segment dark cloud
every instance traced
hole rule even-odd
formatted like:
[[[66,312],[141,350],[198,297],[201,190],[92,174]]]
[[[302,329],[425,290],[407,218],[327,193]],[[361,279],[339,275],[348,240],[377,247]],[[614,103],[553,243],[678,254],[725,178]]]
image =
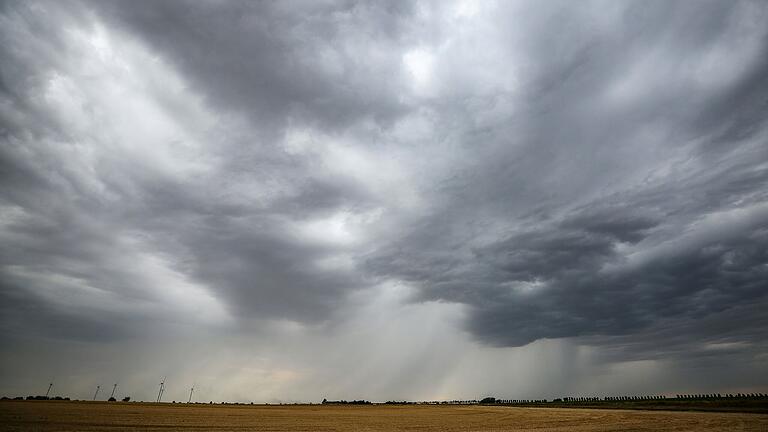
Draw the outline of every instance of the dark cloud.
[[[547,339],[561,339],[564,352],[576,343],[601,349],[596,361],[613,364],[640,359],[698,362],[704,368],[737,358],[757,369],[765,350],[768,263],[768,160],[766,123],[768,10],[761,2],[503,2],[497,5],[435,2],[44,2],[0,2],[0,320],[5,334],[2,351],[13,351],[10,341],[59,340],[105,344],[190,328],[213,339],[223,334],[272,341],[293,331],[341,345],[362,343],[349,323],[380,317],[386,323],[419,306],[443,323],[443,310],[460,317],[474,342],[537,352]],[[401,322],[386,335],[387,349],[422,344]],[[440,337],[434,352],[448,352],[455,334]],[[290,350],[315,358],[297,343]]]
[[[765,10],[747,2],[738,6],[677,4],[673,9],[654,3],[628,5],[617,12],[620,24],[607,29],[593,24],[598,12],[567,7],[533,11],[534,27],[557,20],[566,22],[559,32],[534,33],[525,41],[526,59],[542,69],[531,82],[519,118],[472,136],[466,171],[450,174],[440,190],[443,199],[428,220],[408,228],[408,235],[368,259],[370,271],[403,277],[421,288],[421,298],[463,303],[469,306],[468,328],[480,339],[496,345],[523,345],[538,339],[594,335],[634,334],[666,318],[696,321],[727,310],[765,301],[764,193],[766,157],[761,98],[765,85],[763,60],[756,59],[725,86],[705,86],[699,73],[718,74],[718,69],[696,71],[696,64],[714,51],[733,43],[750,10],[764,18]],[[615,102],[605,96],[625,85],[637,87],[627,101]],[[754,56],[765,51],[765,36],[754,38]],[[727,234],[710,238],[706,231],[727,230]],[[696,335],[701,341],[718,338],[714,333]],[[752,343],[754,335],[743,336]]]
[[[363,118],[388,123],[406,110],[396,92],[400,75],[398,45],[413,13],[413,3],[399,1],[382,4],[370,2],[298,2],[290,5],[267,3],[208,4],[181,1],[159,4],[148,2],[128,5],[123,2],[97,2],[93,5],[114,23],[139,36],[173,62],[216,106],[247,112],[258,126],[267,129],[281,128],[291,118],[333,128],[348,126]]]
[[[498,269],[497,276],[507,283],[537,281],[542,285],[523,294],[512,293],[500,296],[492,307],[478,309],[472,323],[477,333],[499,344],[523,344],[542,337],[554,338],[590,334],[625,334],[634,332],[666,318],[697,320],[731,308],[765,302],[764,286],[766,249],[764,227],[752,225],[727,237],[687,244],[637,265],[625,264],[626,270],[622,270],[622,257],[615,250],[615,244],[610,241],[571,231],[554,235],[540,232],[530,235],[514,237],[494,247],[492,268]],[[552,324],[541,325],[542,318]],[[612,265],[617,266],[614,270],[604,268]]]
[[[317,267],[317,261],[341,252],[345,248],[306,240],[290,225],[353,208],[367,208],[374,199],[365,188],[345,177],[323,169],[315,157],[288,154],[278,142],[250,143],[249,131],[227,131],[228,136],[205,137],[218,140],[209,153],[219,165],[200,177],[179,176],[124,147],[101,143],[105,151],[96,150],[97,161],[83,161],[77,142],[104,139],[88,132],[80,137],[41,100],[51,96],[53,79],[72,73],[68,62],[89,54],[79,52],[71,29],[98,32],[95,15],[80,3],[71,3],[71,13],[52,3],[8,5],[5,17],[14,23],[6,28],[4,39],[11,40],[32,33],[50,19],[58,24],[32,37],[31,52],[12,51],[13,44],[5,44],[3,79],[7,104],[2,152],[3,200],[9,210],[3,257],[5,274],[49,275],[48,285],[56,286],[67,278],[118,298],[162,302],[163,280],[131,267],[146,259],[174,274],[174,282],[198,284],[214,293],[230,311],[244,318],[314,321],[328,317],[347,292],[368,286],[358,274]],[[227,10],[211,5],[168,3],[127,9],[124,4],[97,4],[98,12],[146,39],[151,47],[163,50],[214,105],[233,110],[245,110],[253,119],[254,135],[276,140],[284,131],[273,128],[264,136],[261,126],[287,121],[292,114],[313,109],[318,117],[338,112],[341,105],[350,104],[341,115],[344,123],[370,103],[360,96],[370,85],[345,92],[328,84],[348,85],[318,68],[320,48],[335,51],[341,28],[322,22],[337,9],[342,19],[365,19],[366,14],[397,16],[398,8],[305,5],[318,19],[305,21],[303,13],[275,6],[243,5]],[[398,33],[384,21],[371,37]],[[330,39],[300,43],[317,32]],[[205,17],[238,21],[236,26],[213,22]],[[4,288],[13,296],[25,284],[21,283]],[[248,197],[256,189],[269,190],[262,198]],[[161,141],[136,144],[152,147],[169,145]],[[171,97],[157,88],[152,99]],[[353,70],[374,66],[362,62]],[[370,116],[393,111],[388,107]],[[103,325],[103,333],[115,327]]]

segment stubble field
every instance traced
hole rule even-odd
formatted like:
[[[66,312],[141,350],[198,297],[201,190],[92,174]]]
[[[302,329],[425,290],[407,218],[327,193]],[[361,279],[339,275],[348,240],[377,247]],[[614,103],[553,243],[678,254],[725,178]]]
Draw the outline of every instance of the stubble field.
[[[768,431],[768,414],[620,410],[473,406],[260,406],[206,405],[33,401],[7,401],[0,404],[0,430],[5,431]]]

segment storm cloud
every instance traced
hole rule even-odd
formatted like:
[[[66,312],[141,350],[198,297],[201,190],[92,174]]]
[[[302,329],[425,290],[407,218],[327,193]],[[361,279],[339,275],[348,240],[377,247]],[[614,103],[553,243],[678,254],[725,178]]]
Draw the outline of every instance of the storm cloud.
[[[171,363],[194,351],[208,366],[204,346],[219,347],[218,369],[257,377],[261,400],[330,396],[379,398],[460,397],[462,392],[537,392],[549,397],[619,367],[627,378],[601,384],[594,391],[685,383],[690,388],[742,388],[763,385],[740,374],[767,370],[768,291],[768,7],[760,1],[482,2],[177,2],[76,1],[0,2],[0,341],[6,370],[48,343],[47,356],[118,351],[121,347],[152,356],[168,344],[159,356]],[[512,357],[534,377],[544,377],[543,356],[561,373],[529,383],[477,378],[468,363],[501,365]],[[0,376],[0,388],[15,390],[37,378],[32,367]],[[249,400],[234,378],[210,394]],[[154,382],[126,360],[114,367],[137,382]],[[382,380],[359,387],[375,369]],[[66,370],[33,362],[36,369]],[[438,368],[441,356],[455,359]],[[570,361],[588,351],[582,363]]]

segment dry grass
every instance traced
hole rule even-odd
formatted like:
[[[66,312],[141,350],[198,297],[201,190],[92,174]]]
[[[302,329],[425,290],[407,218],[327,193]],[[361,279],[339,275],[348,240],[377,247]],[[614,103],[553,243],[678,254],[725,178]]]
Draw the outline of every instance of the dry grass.
[[[548,408],[522,408],[475,406],[240,406],[165,404],[32,401],[7,401],[0,403],[0,431],[7,431],[395,431],[677,431],[768,431],[768,414],[649,411]]]

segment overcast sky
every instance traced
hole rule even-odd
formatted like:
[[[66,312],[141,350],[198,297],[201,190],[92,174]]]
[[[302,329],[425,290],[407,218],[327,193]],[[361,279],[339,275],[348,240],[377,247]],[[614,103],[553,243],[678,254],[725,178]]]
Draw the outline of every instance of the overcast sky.
[[[55,394],[90,399],[97,384],[135,399],[154,400],[160,380],[167,376],[166,400],[185,400],[193,383],[197,401],[318,401],[324,399],[470,399],[491,395],[507,398],[766,390],[768,375],[768,7],[765,1],[507,1],[278,1],[0,1],[0,394],[43,394],[52,379]]]

